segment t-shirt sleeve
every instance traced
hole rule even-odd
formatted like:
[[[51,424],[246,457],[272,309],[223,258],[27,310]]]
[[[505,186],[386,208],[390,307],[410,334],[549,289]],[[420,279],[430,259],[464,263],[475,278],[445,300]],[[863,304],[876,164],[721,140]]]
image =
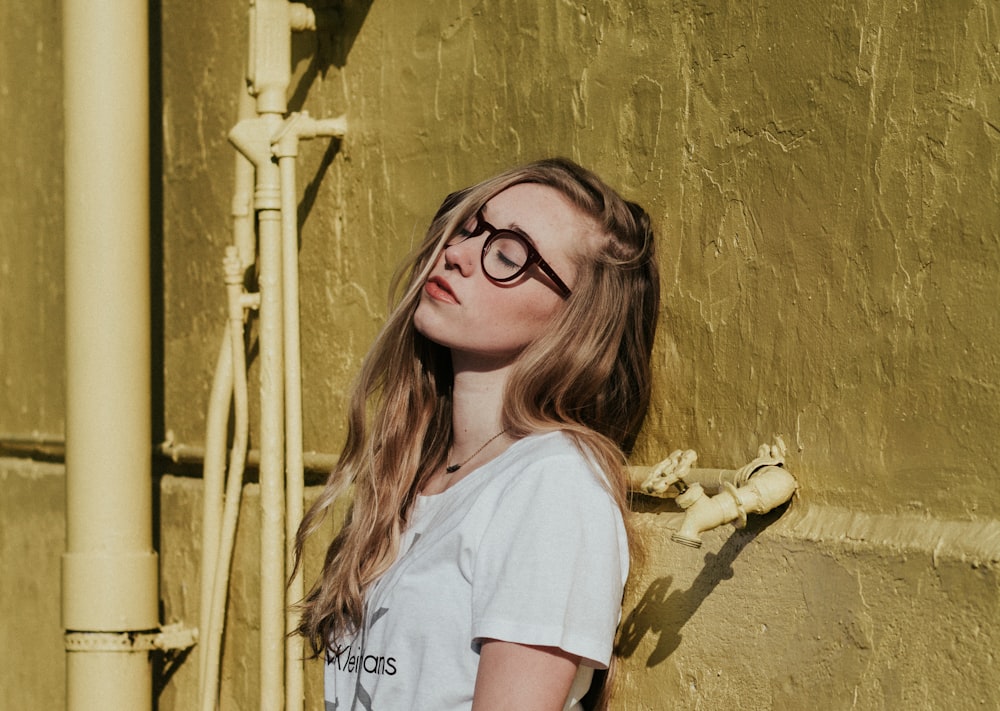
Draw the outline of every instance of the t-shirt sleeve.
[[[486,526],[476,556],[472,581],[473,643],[490,638],[530,645],[553,646],[583,658],[585,664],[602,669],[610,660],[615,632],[620,616],[623,587],[628,568],[628,547],[620,510],[593,472],[583,461],[570,457],[555,457],[534,463],[507,486]]]

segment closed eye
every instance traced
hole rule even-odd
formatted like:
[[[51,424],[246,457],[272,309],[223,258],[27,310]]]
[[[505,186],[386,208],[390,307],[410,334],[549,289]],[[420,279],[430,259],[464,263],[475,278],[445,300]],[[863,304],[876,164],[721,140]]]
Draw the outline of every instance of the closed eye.
[[[512,260],[500,251],[497,251],[496,254],[497,259],[506,267],[513,269],[519,269],[522,265],[519,263]]]

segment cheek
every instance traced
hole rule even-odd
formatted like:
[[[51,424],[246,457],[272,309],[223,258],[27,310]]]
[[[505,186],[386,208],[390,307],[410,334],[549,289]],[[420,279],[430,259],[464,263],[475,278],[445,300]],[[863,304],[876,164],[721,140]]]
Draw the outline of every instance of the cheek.
[[[512,334],[517,333],[527,343],[548,330],[564,305],[561,299],[557,297],[553,299],[543,296],[532,298],[518,299],[518,303],[514,304],[507,303],[506,307],[501,307],[503,316],[499,321],[505,324]]]

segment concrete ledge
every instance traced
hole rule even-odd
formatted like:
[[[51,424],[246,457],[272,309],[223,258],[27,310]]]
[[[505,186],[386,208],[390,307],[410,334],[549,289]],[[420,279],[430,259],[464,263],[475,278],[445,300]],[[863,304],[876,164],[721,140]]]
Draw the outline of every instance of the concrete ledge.
[[[940,558],[956,559],[976,565],[1000,562],[1000,520],[948,520],[910,514],[892,514],[864,513],[833,506],[816,505],[794,502],[772,530],[780,535],[813,542],[838,542],[893,550],[930,553],[935,568]]]

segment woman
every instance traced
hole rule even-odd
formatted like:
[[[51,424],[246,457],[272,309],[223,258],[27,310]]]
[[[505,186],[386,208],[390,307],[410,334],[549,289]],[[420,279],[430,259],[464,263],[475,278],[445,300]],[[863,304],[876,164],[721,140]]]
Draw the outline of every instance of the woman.
[[[522,166],[448,197],[433,220],[423,243],[393,282],[392,294],[406,287],[366,359],[350,404],[348,436],[339,463],[299,530],[297,553],[347,484],[355,484],[349,519],[329,547],[322,575],[305,599],[300,630],[317,653],[325,652],[326,708],[401,711],[577,709],[595,671],[608,666],[628,565],[625,452],[630,450],[647,408],[659,285],[649,218],[639,206],[625,201],[592,173],[565,159],[553,159]]]

